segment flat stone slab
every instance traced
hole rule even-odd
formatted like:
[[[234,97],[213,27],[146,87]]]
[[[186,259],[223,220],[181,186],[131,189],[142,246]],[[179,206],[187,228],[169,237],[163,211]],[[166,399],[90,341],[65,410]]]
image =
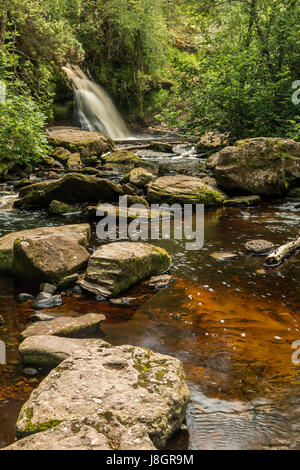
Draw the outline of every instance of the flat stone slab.
[[[166,251],[161,248],[146,243],[138,242],[117,242],[105,245],[96,250],[90,258],[85,279],[78,283],[86,290],[108,297],[116,297],[120,294],[128,289],[135,284],[156,274],[162,274],[169,268],[172,260]]]
[[[183,423],[189,398],[189,393],[181,363],[176,358],[156,353],[144,348],[123,345],[114,347],[106,344],[99,345],[95,343],[82,352],[73,355],[64,361],[49,374],[31,395],[22,408],[17,423],[17,434],[20,438],[64,425],[66,429],[65,436],[59,443],[65,448],[64,440],[69,438],[68,427],[71,423],[79,422],[78,432],[84,425],[91,426],[100,434],[106,435],[113,449],[163,448],[167,440]],[[37,433],[32,442],[39,441]],[[60,429],[56,429],[60,440]],[[21,442],[14,445],[22,446]]]
[[[254,196],[248,196],[236,197],[224,200],[224,204],[225,206],[234,207],[244,207],[258,205],[261,201],[261,200],[260,196]]]
[[[50,321],[44,322],[36,322],[23,331],[20,336],[22,340],[32,336],[51,335],[73,338],[82,338],[88,335],[97,333],[99,331],[101,323],[105,320],[105,316],[101,314],[90,313],[79,317],[60,317]]]
[[[238,255],[234,253],[231,253],[222,252],[218,253],[213,253],[209,255],[215,259],[223,261],[227,261],[236,260],[238,259]]]
[[[266,240],[259,239],[257,240],[252,240],[246,243],[245,246],[247,252],[258,255],[265,255],[270,253],[274,251],[275,247],[274,243],[271,242]]]
[[[31,240],[43,240],[51,236],[58,236],[71,241],[86,247],[91,233],[91,229],[89,224],[75,224],[73,225],[67,225],[55,227],[42,227],[34,229],[10,233],[0,238],[0,272],[8,272],[12,273],[13,255],[13,249],[15,240],[30,237]]]
[[[151,277],[147,285],[150,289],[162,289],[167,288],[170,284],[173,278],[171,275],[166,274],[164,275]]]
[[[19,347],[19,352],[24,364],[29,365],[39,366],[47,368],[53,368],[55,367],[69,357],[75,354],[83,353],[89,347],[96,343],[99,347],[108,344],[98,339],[79,339],[42,335],[40,336],[31,336],[26,338]]]

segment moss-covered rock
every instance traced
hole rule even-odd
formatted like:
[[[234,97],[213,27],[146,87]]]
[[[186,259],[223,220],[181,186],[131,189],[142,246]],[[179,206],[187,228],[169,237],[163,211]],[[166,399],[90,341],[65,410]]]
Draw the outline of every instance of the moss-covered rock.
[[[77,152],[78,153],[72,153],[69,157],[66,165],[68,169],[73,170],[80,170],[82,167],[82,162],[80,156],[81,155]]]
[[[130,172],[129,177],[129,181],[132,185],[133,184],[139,188],[144,188],[148,183],[152,181],[153,177],[152,173],[143,168],[137,167]]]
[[[156,274],[161,274],[169,269],[172,260],[168,253],[163,249],[146,243],[136,242],[122,242],[118,243],[111,243],[103,246],[94,252],[89,261],[85,280],[79,283],[84,289],[109,297],[116,297],[128,289],[135,284]]]
[[[222,205],[225,197],[221,192],[210,186],[202,182],[200,178],[181,175],[177,175],[173,176],[166,176],[158,178],[154,183],[150,184],[148,190],[148,196],[151,203],[163,203],[172,204],[176,203],[183,204],[203,204],[209,207]]]
[[[79,244],[86,247],[91,233],[90,224],[76,224],[74,225],[69,225],[54,227],[42,227],[30,230],[26,230],[18,232],[14,232],[6,235],[0,238],[0,272],[7,272],[13,274],[13,249],[15,240],[19,239],[28,238],[32,240],[42,240],[54,236],[59,236],[66,240]]]
[[[231,198],[227,199],[224,201],[224,205],[230,207],[247,207],[257,205],[259,204],[261,200],[260,196],[254,196],[256,195],[252,196],[244,196]]]
[[[255,194],[266,197],[272,197],[281,196],[287,193],[289,189],[300,176],[300,144],[290,139],[272,138],[256,138],[243,140],[236,142],[234,146],[225,148],[216,154],[212,155],[207,161],[207,168],[213,169],[215,177],[219,186],[230,195],[251,194]]]
[[[128,151],[122,150],[118,150],[102,156],[102,160],[106,163],[140,163],[142,159],[138,156]]]
[[[48,207],[54,199],[68,204],[90,202],[107,201],[111,202],[118,201],[119,196],[123,194],[121,186],[107,180],[91,176],[73,173],[75,174],[69,174],[62,178],[56,181],[39,183],[34,184],[21,189],[19,194],[20,198],[17,202],[17,207],[28,208]]]
[[[61,202],[59,201],[53,200],[50,205],[49,208],[49,213],[55,215],[61,215],[78,212],[78,208],[69,205]]]
[[[77,243],[59,236],[53,235],[42,239],[26,237],[14,240],[12,271],[17,278],[39,284],[42,282],[47,282],[55,284],[67,275],[83,271],[87,265],[89,257],[88,251]]]
[[[114,149],[114,142],[99,132],[92,132],[84,131],[78,128],[72,127],[53,127],[49,129],[49,142],[55,147],[63,147],[73,153],[79,152],[80,155],[83,162],[93,155],[101,156],[101,155]]]

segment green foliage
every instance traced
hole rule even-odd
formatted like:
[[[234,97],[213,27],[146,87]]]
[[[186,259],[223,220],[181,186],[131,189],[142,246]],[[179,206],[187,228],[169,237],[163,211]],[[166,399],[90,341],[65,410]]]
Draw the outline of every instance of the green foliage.
[[[186,110],[187,116],[185,122],[187,131],[202,134],[206,131],[219,131],[227,133],[233,139],[262,135],[267,136],[288,136],[299,139],[299,112],[292,102],[292,84],[300,75],[300,34],[300,8],[296,3],[288,0],[256,1],[246,2],[238,1],[233,5],[226,1],[211,11],[207,1],[208,9],[199,13],[199,22],[198,57],[197,64],[178,56],[173,57],[173,66],[176,79],[173,97],[169,104],[168,119],[171,124],[180,122],[181,112]],[[206,22],[202,22],[205,15]]]
[[[44,131],[45,116],[39,111],[37,106],[28,95],[18,96],[12,93],[8,93],[8,97],[5,104],[0,104],[0,153],[1,157],[0,166],[0,175],[5,177],[8,171],[17,165],[22,168],[34,162],[38,162],[48,150],[47,143]]]

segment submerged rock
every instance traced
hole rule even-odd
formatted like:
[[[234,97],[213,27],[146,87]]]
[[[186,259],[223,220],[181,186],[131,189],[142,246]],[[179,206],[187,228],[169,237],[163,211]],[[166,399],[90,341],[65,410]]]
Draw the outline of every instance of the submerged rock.
[[[223,261],[227,261],[236,260],[238,259],[238,255],[234,253],[221,252],[219,253],[211,253],[213,254],[209,255],[215,259]]]
[[[72,338],[84,338],[90,335],[99,333],[101,324],[105,320],[105,316],[101,314],[90,313],[79,317],[59,317],[51,321],[45,322],[37,322],[31,325],[21,333],[20,337],[23,340],[29,337],[34,336],[52,335],[56,336]]]
[[[128,289],[135,284],[153,275],[165,272],[170,266],[172,260],[166,251],[161,248],[146,243],[136,242],[121,242],[119,243],[112,243],[102,246],[97,250],[93,254],[90,258],[85,279],[79,283],[85,290],[108,297],[116,297]]]
[[[15,240],[14,247],[13,274],[18,278],[38,283],[42,282],[57,283],[63,278],[68,275],[82,271],[86,268],[88,261],[90,255],[86,249],[77,243],[58,236],[50,236],[41,240],[28,237]]]
[[[202,182],[200,178],[181,175],[175,175],[173,176],[166,176],[158,178],[155,182],[149,185],[148,194],[149,198],[152,203],[166,203],[171,204],[175,203],[188,204],[204,204],[207,206],[219,206],[223,204],[224,196],[221,192]]]
[[[106,437],[112,449],[136,449],[163,448],[167,440],[184,422],[187,405],[189,401],[189,393],[181,363],[176,359],[169,356],[154,353],[147,349],[131,346],[120,346],[114,347],[100,342],[92,345],[65,360],[54,370],[50,373],[32,394],[21,410],[17,424],[17,434],[19,438],[38,433],[24,441],[25,448],[37,447],[37,441],[41,447],[66,448],[78,445],[78,440],[72,445],[73,437],[83,430],[83,426],[91,426],[98,433],[92,437],[100,439]],[[67,431],[73,423],[73,431],[62,434],[60,426],[62,423]],[[90,448],[88,428],[84,427],[87,434],[85,448]],[[21,441],[14,444],[10,448],[24,448]],[[49,436],[50,442],[43,437],[44,431]],[[56,432],[50,433],[52,428],[57,428]]]
[[[219,152],[211,156],[207,161],[207,167],[214,170],[214,175],[220,188],[221,188],[229,194],[256,194],[262,196],[281,196],[286,193],[296,178],[300,178],[300,144],[290,139],[272,138],[266,138],[265,137],[237,141],[234,146],[225,148]]]
[[[87,243],[90,237],[91,230],[89,224],[75,224],[73,225],[69,225],[54,227],[42,227],[30,230],[26,230],[18,232],[14,232],[6,235],[0,238],[0,272],[8,272],[13,273],[13,249],[15,240],[25,238],[29,238],[32,240],[42,240],[54,236],[59,236],[67,240],[72,241],[83,246],[87,246]]]
[[[48,207],[55,200],[69,204],[90,202],[109,201],[107,202],[118,201],[120,195],[123,195],[123,191],[120,185],[118,185],[108,180],[81,174],[69,174],[58,180],[49,182],[38,183],[22,188],[19,193],[20,199],[14,203],[17,207],[26,208],[31,208]]]
[[[259,239],[255,240],[252,240],[246,243],[245,246],[247,252],[258,255],[264,255],[268,254],[273,251],[275,247],[274,243],[264,240]]]
[[[254,195],[252,196],[244,196],[231,198],[224,201],[224,205],[226,206],[233,207],[244,207],[258,205],[261,201],[261,200],[260,196],[256,196]]]
[[[162,289],[167,288],[170,284],[173,278],[171,275],[166,274],[164,275],[158,276],[154,276],[150,278],[149,282],[147,284],[150,289]]]

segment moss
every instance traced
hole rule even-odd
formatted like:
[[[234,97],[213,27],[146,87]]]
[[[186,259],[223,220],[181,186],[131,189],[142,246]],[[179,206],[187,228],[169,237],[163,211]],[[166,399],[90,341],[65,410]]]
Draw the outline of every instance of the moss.
[[[130,152],[126,151],[118,150],[120,151],[115,151],[102,157],[102,160],[106,163],[112,162],[123,163],[131,163],[129,162],[136,163],[140,163],[142,159],[138,156]]]
[[[25,428],[17,431],[17,436],[18,438],[22,438],[36,433],[45,431],[49,429],[51,429],[58,426],[58,425],[64,421],[60,420],[50,419],[43,423],[35,425],[32,422],[33,414],[33,410],[32,408],[28,408],[24,410],[23,415],[24,416],[26,417],[27,421]]]

